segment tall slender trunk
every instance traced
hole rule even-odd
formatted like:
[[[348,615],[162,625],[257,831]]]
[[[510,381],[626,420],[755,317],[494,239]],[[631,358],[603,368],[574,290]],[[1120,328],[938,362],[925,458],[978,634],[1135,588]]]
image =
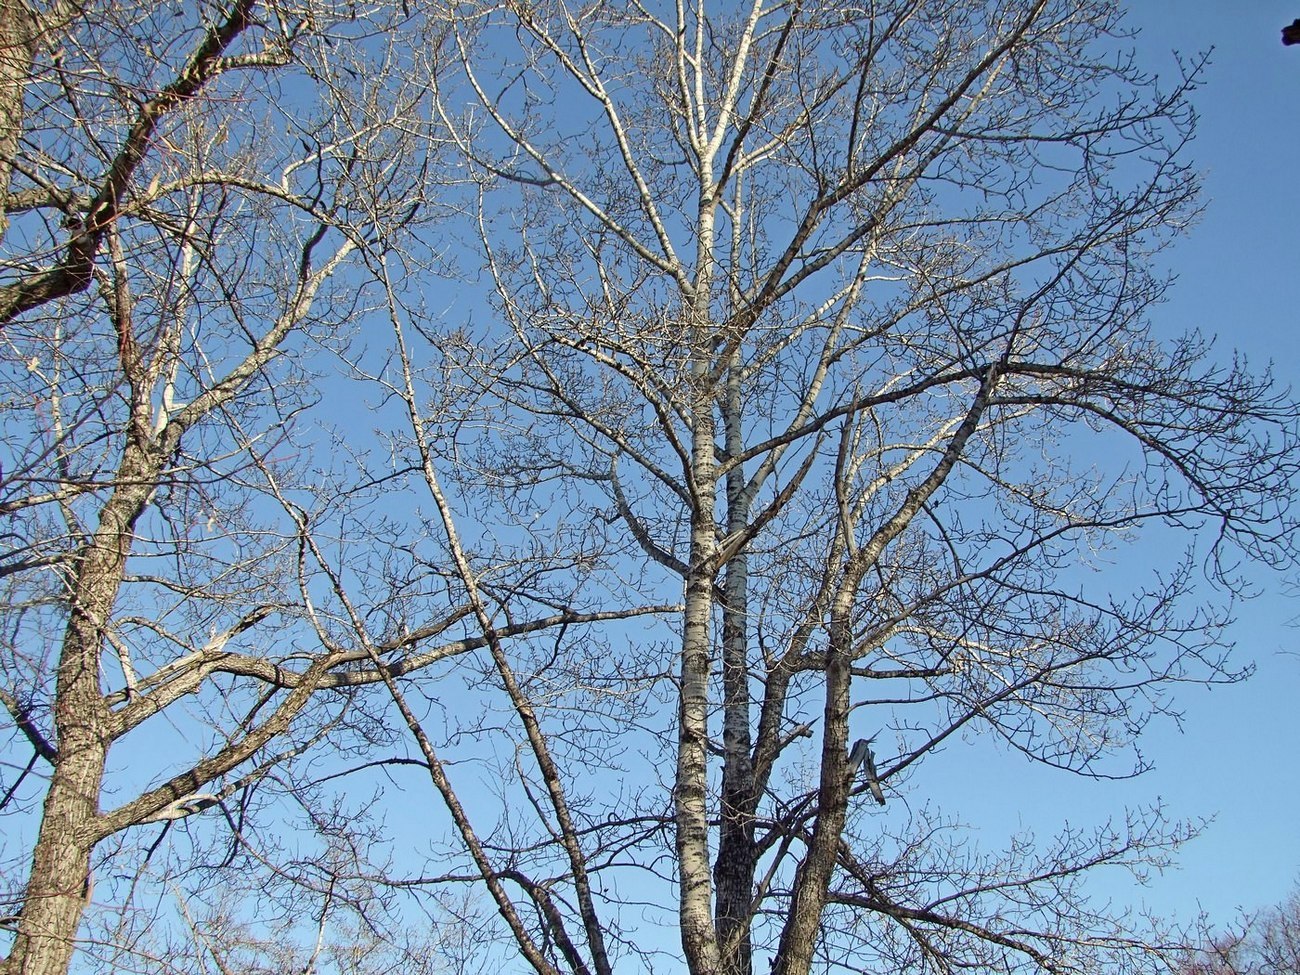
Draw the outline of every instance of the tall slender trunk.
[[[755,793],[749,687],[748,634],[748,558],[743,550],[727,563],[723,587],[725,602],[722,609],[723,744],[724,755],[719,846],[714,868],[716,892],[716,923],[722,950],[723,971],[728,975],[752,975],[751,904],[754,893],[757,852],[754,840]],[[742,405],[738,374],[740,354],[736,353],[728,376],[724,412],[724,436],[728,456],[736,456],[743,450]],[[751,506],[742,464],[730,468],[726,476],[727,535],[744,530],[748,524]]]
[[[700,199],[695,277],[685,301],[688,333],[692,351],[688,380],[691,387],[691,450],[687,479],[692,500],[690,558],[685,590],[679,703],[678,756],[674,796],[679,879],[680,925],[684,952],[692,975],[720,975],[721,963],[717,931],[713,921],[707,784],[709,689],[713,644],[712,636],[717,539],[715,501],[718,482],[716,450],[715,385],[711,378],[715,337],[711,313],[711,296],[714,267],[714,216],[716,205],[708,160],[702,159]]]
[[[716,933],[712,918],[708,832],[707,783],[709,688],[712,643],[713,583],[712,559],[716,543],[713,510],[714,473],[712,405],[702,390],[697,395],[704,404],[696,411],[693,454],[695,509],[692,516],[691,559],[686,585],[679,699],[678,756],[675,794],[676,841],[680,882],[680,921],[683,946],[691,975],[717,975],[720,963]]]
[[[795,875],[789,919],[784,927],[772,975],[809,975],[842,832],[846,821],[849,784],[844,757],[847,745],[851,678],[852,644],[851,608],[857,585],[855,580],[842,584],[832,608],[828,629],[829,638],[820,779],[818,793],[818,811],[807,853]]]

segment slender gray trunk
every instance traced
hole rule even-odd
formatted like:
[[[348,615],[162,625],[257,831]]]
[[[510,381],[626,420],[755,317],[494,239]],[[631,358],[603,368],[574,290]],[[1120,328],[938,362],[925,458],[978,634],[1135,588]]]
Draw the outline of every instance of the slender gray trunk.
[[[713,573],[711,562],[716,543],[713,510],[714,473],[712,404],[701,390],[702,407],[697,411],[693,462],[696,506],[693,516],[690,569],[686,583],[681,670],[675,815],[680,884],[680,921],[683,946],[692,975],[716,975],[719,967],[718,946],[710,908],[712,896],[709,866],[707,788],[707,726],[712,643]]]

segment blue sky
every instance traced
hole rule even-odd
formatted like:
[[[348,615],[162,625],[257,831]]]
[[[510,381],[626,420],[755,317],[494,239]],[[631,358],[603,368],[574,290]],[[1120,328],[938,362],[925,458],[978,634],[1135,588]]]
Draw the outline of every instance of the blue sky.
[[[1240,349],[1258,369],[1271,360],[1280,383],[1300,388],[1300,323],[1294,291],[1300,280],[1300,48],[1280,44],[1280,29],[1300,15],[1300,0],[1251,0],[1242,4],[1210,0],[1142,0],[1130,3],[1130,23],[1143,29],[1136,46],[1142,63],[1172,82],[1178,75],[1174,49],[1188,58],[1212,48],[1211,61],[1194,100],[1202,116],[1191,155],[1204,175],[1205,214],[1191,232],[1164,256],[1179,281],[1154,318],[1160,331],[1174,333],[1193,327],[1217,337],[1220,350]],[[1185,712],[1181,733],[1170,721],[1154,726],[1142,749],[1157,769],[1131,783],[1077,783],[1043,780],[1046,790],[1024,805],[1023,817],[1047,829],[1071,813],[1091,822],[1125,805],[1162,798],[1176,817],[1216,817],[1201,838],[1184,848],[1180,866],[1138,893],[1152,908],[1190,920],[1200,906],[1216,922],[1230,922],[1237,909],[1254,910],[1281,901],[1300,879],[1300,764],[1295,757],[1300,721],[1300,598],[1288,594],[1281,578],[1256,572],[1259,596],[1240,606],[1232,633],[1240,663],[1255,661],[1259,670],[1247,683],[1207,691],[1189,687],[1179,696]]]
[[[995,850],[1013,830],[1033,827],[1044,839],[1066,822],[1087,827],[1129,808],[1162,799],[1172,817],[1216,817],[1200,838],[1184,849],[1179,868],[1154,879],[1144,891],[1104,882],[1098,889],[1122,904],[1144,899],[1154,910],[1190,921],[1202,909],[1217,923],[1230,923],[1238,909],[1255,910],[1281,901],[1300,879],[1300,763],[1293,758],[1300,721],[1300,595],[1288,595],[1280,578],[1257,572],[1258,597],[1240,607],[1231,637],[1238,643],[1238,663],[1256,662],[1258,673],[1247,683],[1210,690],[1188,686],[1178,698],[1186,713],[1180,727],[1168,720],[1153,725],[1142,749],[1156,769],[1133,782],[1091,782],[1032,768],[1015,754],[994,755],[1000,777],[991,784],[985,767],[971,767],[992,749],[951,749],[926,775],[950,806],[980,830],[982,843]],[[1221,349],[1241,348],[1260,369],[1271,358],[1281,382],[1300,387],[1296,303],[1292,296],[1300,272],[1300,46],[1285,49],[1278,41],[1281,27],[1300,15],[1300,0],[1132,0],[1129,18],[1144,31],[1137,42],[1141,61],[1173,83],[1177,75],[1176,49],[1193,61],[1197,52],[1214,49],[1195,100],[1202,118],[1192,156],[1205,174],[1205,213],[1197,227],[1163,256],[1180,280],[1156,315],[1158,328],[1170,335],[1193,327],[1219,337]],[[411,775],[406,807],[425,817],[429,786]],[[1125,584],[1121,565],[1113,575],[1117,589]],[[920,787],[910,801],[925,801]]]
[[[1205,175],[1206,212],[1200,224],[1169,255],[1180,280],[1158,320],[1174,327],[1195,326],[1246,353],[1258,365],[1271,360],[1280,382],[1300,387],[1298,318],[1292,292],[1300,275],[1300,48],[1280,44],[1280,28],[1300,15],[1300,3],[1284,0],[1225,3],[1208,0],[1144,0],[1131,6],[1135,24],[1142,26],[1141,53],[1164,74],[1172,71],[1172,49],[1189,52],[1213,46],[1212,60],[1196,100],[1202,119],[1193,153]],[[1184,867],[1156,887],[1153,899],[1181,904],[1193,897],[1218,918],[1238,905],[1248,910],[1281,900],[1300,877],[1300,840],[1296,812],[1300,805],[1300,763],[1294,758],[1300,719],[1296,696],[1300,689],[1300,631],[1294,623],[1300,604],[1274,577],[1260,576],[1261,597],[1241,608],[1234,633],[1242,659],[1255,659],[1259,672],[1247,684],[1189,695],[1185,733],[1156,741],[1150,753],[1160,768],[1153,782],[1179,812],[1218,815],[1213,827],[1184,855]]]

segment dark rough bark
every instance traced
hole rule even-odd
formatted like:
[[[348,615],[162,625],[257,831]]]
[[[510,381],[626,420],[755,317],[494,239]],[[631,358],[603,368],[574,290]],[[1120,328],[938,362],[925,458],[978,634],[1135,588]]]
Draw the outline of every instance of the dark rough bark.
[[[722,669],[724,704],[724,763],[720,801],[721,815],[719,845],[714,870],[716,897],[715,915],[726,975],[749,975],[752,971],[752,908],[758,852],[755,842],[754,816],[756,811],[749,688],[748,557],[742,552],[728,564],[723,585],[726,604],[722,608]],[[730,468],[726,480],[728,535],[739,534],[749,527],[750,507],[743,465]],[[739,384],[733,380],[728,387],[725,432],[728,454],[737,455],[743,451]]]
[[[723,955],[724,971],[732,975],[748,975],[752,971],[751,910],[758,851],[755,842],[754,814],[755,796],[748,715],[748,673],[745,663],[745,631],[743,610],[724,610],[723,637],[724,646],[723,675],[728,719],[724,728],[725,761],[722,780],[720,837],[714,872],[716,893],[716,918]],[[728,575],[726,588],[729,600],[734,589],[744,585],[735,581],[737,574],[734,564]]]
[[[127,446],[119,472],[119,486],[106,503],[94,536],[80,554],[71,593],[69,619],[58,669],[54,715],[58,749],[13,948],[3,970],[9,975],[62,975],[69,967],[89,885],[89,859],[94,844],[101,783],[110,739],[110,716],[100,688],[99,661],[105,625],[120,590],[134,526],[146,506],[162,465],[158,451],[137,442]]]
[[[723,676],[725,703],[724,749],[725,755],[721,796],[721,821],[718,853],[715,862],[716,918],[723,955],[724,971],[732,975],[748,975],[752,971],[751,910],[758,851],[755,842],[754,813],[755,798],[748,714],[748,672],[745,659],[746,639],[743,610],[724,609],[723,635]],[[729,598],[744,584],[736,578],[744,573],[743,566],[733,565],[728,574],[726,589]]]
[[[849,784],[844,758],[847,743],[851,677],[852,629],[849,617],[853,585],[840,601],[829,629],[829,660],[826,672],[826,694],[820,780],[817,798],[819,811],[807,853],[796,874],[789,918],[783,929],[777,956],[773,964],[773,975],[806,975],[810,970],[837,852],[846,819]]]

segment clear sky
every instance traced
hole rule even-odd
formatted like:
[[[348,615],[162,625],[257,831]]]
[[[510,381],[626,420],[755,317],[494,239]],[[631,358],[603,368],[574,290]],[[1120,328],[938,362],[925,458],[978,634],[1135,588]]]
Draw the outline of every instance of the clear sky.
[[[1191,155],[1205,175],[1205,213],[1197,226],[1164,257],[1180,280],[1155,319],[1162,333],[1194,328],[1218,337],[1220,349],[1238,348],[1260,369],[1271,360],[1280,383],[1300,388],[1300,315],[1300,46],[1283,47],[1279,30],[1300,15],[1300,0],[1131,0],[1129,21],[1143,30],[1137,42],[1140,60],[1172,83],[1177,76],[1176,49],[1188,60],[1212,47],[1211,60],[1194,100],[1202,117]],[[1300,595],[1288,595],[1282,579],[1258,573],[1259,597],[1239,607],[1233,632],[1240,663],[1256,661],[1258,673],[1247,683],[1208,691],[1187,687],[1178,699],[1186,707],[1182,733],[1170,721],[1153,726],[1142,750],[1157,769],[1133,783],[1062,783],[1059,776],[1042,781],[1047,788],[1026,806],[1025,817],[1036,820],[1039,801],[1055,815],[1040,822],[1044,831],[1072,812],[1084,823],[1122,806],[1162,797],[1174,816],[1216,816],[1202,837],[1184,849],[1181,868],[1155,880],[1144,895],[1151,907],[1191,920],[1199,904],[1214,920],[1229,922],[1238,907],[1249,911],[1281,901],[1300,880],[1300,763],[1296,756],[1300,721]]]
[[[1298,0],[1250,0],[1234,4],[1210,0],[1143,0],[1131,4],[1135,24],[1142,26],[1141,51],[1165,75],[1175,69],[1170,51],[1214,50],[1196,100],[1202,119],[1193,153],[1205,174],[1206,213],[1199,226],[1169,255],[1180,280],[1159,320],[1174,326],[1194,326],[1241,350],[1259,365],[1271,360],[1280,381],[1300,388],[1297,286],[1300,282],[1300,46],[1283,47],[1279,30],[1300,15]],[[1183,868],[1152,891],[1179,903],[1194,896],[1211,914],[1221,916],[1237,904],[1248,910],[1280,900],[1300,878],[1300,763],[1295,756],[1300,723],[1300,627],[1300,598],[1288,595],[1275,577],[1261,577],[1262,596],[1241,608],[1234,634],[1242,657],[1257,660],[1258,674],[1247,684],[1189,696],[1184,734],[1164,736],[1150,752],[1160,767],[1156,782],[1162,794],[1180,811],[1218,815],[1213,827],[1185,853]]]
[[[1171,817],[1214,818],[1201,837],[1183,850],[1179,868],[1154,879],[1146,890],[1103,884],[1099,889],[1121,905],[1143,899],[1156,911],[1191,921],[1200,909],[1219,924],[1232,922],[1238,909],[1255,910],[1280,902],[1300,880],[1300,628],[1300,579],[1291,594],[1282,578],[1256,572],[1258,595],[1238,608],[1238,621],[1229,635],[1238,643],[1238,664],[1256,663],[1258,673],[1246,683],[1207,690],[1193,686],[1182,688],[1183,721],[1157,721],[1144,740],[1143,752],[1156,768],[1136,781],[1089,782],[1031,767],[1019,755],[953,746],[919,776],[907,802],[924,803],[929,789],[980,831],[981,844],[994,851],[1018,827],[1034,828],[1043,841],[1065,823],[1086,828],[1130,808],[1162,800]],[[1178,76],[1177,49],[1188,64],[1213,49],[1194,100],[1202,115],[1197,139],[1189,152],[1205,176],[1205,213],[1197,226],[1162,257],[1180,280],[1156,315],[1157,327],[1168,335],[1193,328],[1218,337],[1221,350],[1240,349],[1259,370],[1271,359],[1280,382],[1300,388],[1300,315],[1300,97],[1300,46],[1282,47],[1280,28],[1300,16],[1300,0],[1128,0],[1140,61],[1174,85]],[[411,770],[406,801],[393,804],[416,826],[427,829],[431,792]],[[1118,565],[1113,584],[1121,594],[1126,574]]]

